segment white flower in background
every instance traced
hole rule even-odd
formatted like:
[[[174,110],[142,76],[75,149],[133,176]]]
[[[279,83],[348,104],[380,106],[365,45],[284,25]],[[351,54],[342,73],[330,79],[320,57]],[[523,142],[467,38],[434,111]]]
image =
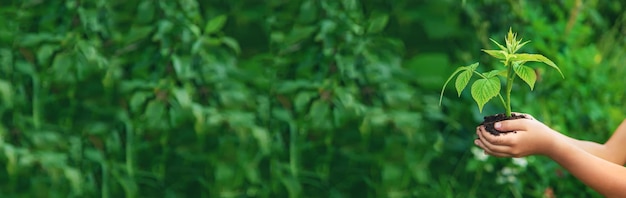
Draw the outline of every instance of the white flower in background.
[[[499,184],[505,184],[505,182],[506,182],[504,177],[502,175],[498,175],[496,179],[496,183]]]
[[[515,168],[508,167],[504,167],[504,168],[500,170],[500,175],[499,173],[496,179],[496,183],[500,184],[509,183],[515,183],[517,180],[516,176],[519,172],[519,170]]]
[[[506,176],[511,175],[515,175],[519,172],[516,169],[508,167],[504,167],[501,171],[502,174]]]
[[[527,166],[528,162],[526,159],[527,158],[512,158],[512,160],[513,164],[517,165],[517,166],[525,168]]]
[[[515,183],[517,179],[516,176],[512,175],[508,175],[510,176],[507,176],[507,182],[510,183]]]
[[[473,147],[472,146],[471,151],[473,154],[475,159],[479,160],[480,161],[485,161],[487,160],[489,156],[482,151],[484,150],[482,150],[477,147]]]

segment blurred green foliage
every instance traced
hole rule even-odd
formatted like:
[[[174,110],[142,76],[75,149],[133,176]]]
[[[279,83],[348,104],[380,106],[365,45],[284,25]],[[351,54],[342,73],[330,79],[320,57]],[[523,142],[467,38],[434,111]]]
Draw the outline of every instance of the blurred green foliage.
[[[472,145],[475,127],[485,115],[502,111],[488,104],[482,114],[478,113],[469,95],[446,94],[442,107],[438,106],[439,88],[455,67],[477,61],[494,67],[498,65],[479,50],[494,48],[487,38],[500,38],[512,26],[528,43],[526,50],[543,54],[560,66],[567,79],[561,80],[558,73],[537,69],[538,79],[534,93],[521,86],[513,88],[513,109],[529,113],[571,137],[603,142],[626,115],[625,66],[625,3],[618,1],[564,1],[526,0],[503,1],[345,0],[206,0],[139,1],[73,0],[61,1],[9,0],[0,5],[0,191],[3,197],[543,197],[587,197],[600,196],[545,157],[529,157],[517,160],[486,158]]]

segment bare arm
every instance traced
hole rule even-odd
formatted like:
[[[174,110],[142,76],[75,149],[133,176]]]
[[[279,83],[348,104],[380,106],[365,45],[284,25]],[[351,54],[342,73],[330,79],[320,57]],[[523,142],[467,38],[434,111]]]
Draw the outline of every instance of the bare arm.
[[[626,164],[626,118],[615,131],[609,140],[604,144],[600,144],[595,142],[580,140],[563,135],[559,132],[560,136],[566,139],[572,144],[593,155],[599,157],[603,159],[617,164],[622,165]],[[531,120],[536,120],[533,116],[529,114],[515,112],[515,114],[522,115]]]
[[[551,152],[547,153],[547,156],[554,160],[588,186],[607,197],[626,197],[626,170],[623,166],[604,160],[587,152],[582,152],[583,150],[579,147],[570,143],[569,141],[555,141],[555,145]]]
[[[622,165],[626,164],[626,118],[619,126],[615,131],[611,137],[605,144],[601,144],[594,142],[579,140],[562,135],[561,136],[565,138],[572,144],[593,155],[616,164]]]
[[[482,126],[477,128],[478,139],[474,143],[484,149],[486,153],[500,157],[521,157],[535,154],[548,156],[570,172],[576,177],[588,186],[607,197],[626,197],[626,168],[622,166],[626,157],[626,120],[621,124],[609,140],[603,145],[595,143],[577,140],[567,137],[539,122],[535,120],[521,119],[498,122],[495,129],[509,131],[517,131],[517,133],[495,136],[488,133]]]

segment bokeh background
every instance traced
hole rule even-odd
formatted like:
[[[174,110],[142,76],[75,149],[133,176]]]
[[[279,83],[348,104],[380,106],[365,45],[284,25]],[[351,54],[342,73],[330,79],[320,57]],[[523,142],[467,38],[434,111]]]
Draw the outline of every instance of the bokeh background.
[[[562,133],[581,139],[603,142],[626,116],[626,18],[624,1],[592,0],[300,0],[65,0],[5,0],[0,3],[0,193],[4,197],[600,197],[548,158],[537,156],[515,159],[486,158],[473,144],[475,128],[484,116],[504,111],[496,100],[488,104],[480,113],[467,90],[459,97],[450,85],[439,107],[439,94],[444,81],[459,66],[480,62],[482,72],[499,67],[499,62],[479,50],[497,48],[488,38],[502,42],[509,28],[530,42],[522,52],[543,54],[560,66],[566,78],[542,64],[535,64],[538,81],[532,93],[521,80],[513,87],[513,111],[529,113]]]

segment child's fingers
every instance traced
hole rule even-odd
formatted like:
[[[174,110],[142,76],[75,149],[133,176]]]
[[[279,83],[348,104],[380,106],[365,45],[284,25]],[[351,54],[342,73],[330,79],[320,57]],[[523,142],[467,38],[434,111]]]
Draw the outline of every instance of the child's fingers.
[[[506,145],[499,144],[495,143],[498,141],[494,141],[494,137],[498,138],[497,137],[490,134],[484,129],[484,126],[480,126],[478,129],[477,133],[479,137],[477,140],[480,144],[482,148],[491,152],[492,153],[507,153],[510,149],[510,147]],[[503,134],[499,136],[503,136],[507,134]]]
[[[527,119],[516,119],[514,120],[507,120],[496,122],[494,125],[495,128],[500,131],[526,131],[527,126],[529,125],[531,120]]]
[[[536,120],[535,119],[532,115],[524,113],[514,112],[512,112],[512,115],[519,115],[523,116],[528,119],[532,120]]]
[[[513,156],[507,153],[496,152],[487,147],[478,139],[477,138],[474,142],[478,147],[482,148],[485,154],[497,157],[511,157]]]

